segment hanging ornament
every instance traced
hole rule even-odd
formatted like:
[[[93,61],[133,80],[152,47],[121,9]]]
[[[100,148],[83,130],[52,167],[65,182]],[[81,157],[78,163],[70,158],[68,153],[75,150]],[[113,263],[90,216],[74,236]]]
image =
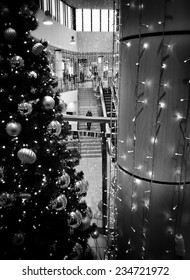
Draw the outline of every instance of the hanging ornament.
[[[17,233],[15,233],[12,239],[12,241],[13,245],[18,246],[22,245],[24,242],[25,238],[25,234],[21,232]]]
[[[22,129],[21,124],[17,122],[12,121],[8,123],[7,122],[6,129],[7,134],[14,137],[19,135]]]
[[[43,96],[42,103],[43,105],[46,110],[50,110],[54,108],[55,104],[55,100],[50,96],[45,96],[44,98]]]
[[[22,57],[17,55],[16,55],[12,57],[10,61],[11,67],[14,68],[23,68],[24,66],[24,61]]]
[[[89,185],[88,181],[86,179],[82,179],[82,180],[76,182],[75,187],[76,192],[80,195],[83,195],[87,193]]]
[[[37,77],[37,73],[34,71],[30,71],[28,74],[29,77],[31,78],[35,78],[36,79]]]
[[[99,237],[99,233],[97,229],[95,229],[92,233],[91,231],[91,236],[93,239],[97,239]]]
[[[36,43],[32,48],[32,53],[36,56],[40,55],[42,52],[44,48],[44,46],[40,43]]]
[[[61,133],[61,124],[57,121],[51,121],[51,122],[48,126],[47,128],[48,132],[57,136]]]
[[[18,111],[22,116],[26,116],[30,114],[31,114],[32,110],[32,104],[27,102],[23,102],[19,104],[18,105]]]
[[[53,209],[57,211],[60,211],[65,209],[67,205],[67,199],[65,195],[63,194],[60,195],[56,198],[51,201],[50,204],[52,208]]]
[[[4,32],[4,35],[5,39],[9,42],[13,42],[16,38],[17,37],[17,33],[15,29],[14,31],[14,29],[10,27],[11,28],[7,28]]]
[[[33,164],[36,160],[36,155],[31,149],[25,148],[23,148],[19,150],[17,154],[18,158],[20,159],[23,164]]]
[[[59,178],[58,176],[58,182],[60,186],[60,188],[62,188],[63,189],[68,187],[70,183],[70,177],[64,170],[63,173]]]
[[[4,192],[0,194],[0,208],[2,207],[7,208],[12,206],[15,200],[15,196],[14,194],[10,194],[6,192]]]
[[[70,214],[69,212],[69,226],[75,229],[76,228],[77,228],[81,225],[82,219],[82,215],[80,211],[78,210],[74,211],[73,210]]]
[[[22,192],[18,194],[18,197],[22,199],[27,200],[31,198],[31,194],[23,192]]]

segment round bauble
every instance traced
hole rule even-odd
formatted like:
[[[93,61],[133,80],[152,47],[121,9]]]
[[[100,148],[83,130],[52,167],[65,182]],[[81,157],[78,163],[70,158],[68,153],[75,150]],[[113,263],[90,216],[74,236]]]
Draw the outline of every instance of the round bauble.
[[[82,179],[82,180],[76,182],[75,184],[75,188],[76,192],[80,195],[83,195],[87,193],[89,185],[88,181],[86,179]]]
[[[75,229],[76,228],[77,228],[81,225],[82,219],[82,215],[80,211],[78,210],[74,211],[72,211],[69,215],[69,226]]]
[[[42,100],[43,107],[47,110],[50,110],[54,108],[55,104],[55,100],[50,96],[44,96]]]
[[[5,39],[9,42],[13,42],[16,38],[17,37],[17,33],[16,30],[10,27],[10,28],[5,29],[4,34]]]
[[[19,104],[18,107],[18,111],[21,115],[26,116],[30,114],[31,114],[33,107],[32,109],[32,104],[27,102],[23,102]]]
[[[33,164],[36,160],[36,155],[31,149],[25,148],[20,149],[17,153],[18,158],[19,158],[23,164]]]
[[[61,132],[61,124],[57,121],[50,121],[52,122],[48,125],[47,130],[48,132],[54,135],[58,136]]]
[[[22,57],[17,55],[16,55],[12,57],[10,61],[11,67],[14,68],[23,68],[24,66],[24,61]]]
[[[13,245],[18,246],[23,244],[25,239],[25,234],[21,232],[19,233],[15,233],[12,239],[12,241]]]
[[[29,77],[31,78],[35,78],[36,79],[38,75],[37,74],[35,71],[30,71],[28,74]]]
[[[94,239],[97,239],[99,237],[99,233],[97,229],[96,229],[91,233],[91,237]]]
[[[60,211],[65,209],[67,205],[67,199],[65,195],[63,194],[60,195],[56,198],[52,200],[50,204],[51,204],[52,209],[57,210],[55,211]]]
[[[62,175],[59,177],[58,178],[58,182],[60,186],[60,188],[62,188],[63,189],[68,187],[70,183],[70,176],[64,171]]]
[[[44,48],[44,46],[40,43],[36,43],[32,48],[32,53],[36,56],[40,55],[42,52]]]
[[[15,137],[19,135],[22,129],[21,124],[17,122],[12,122],[14,121],[7,123],[6,127],[6,131],[8,135]]]

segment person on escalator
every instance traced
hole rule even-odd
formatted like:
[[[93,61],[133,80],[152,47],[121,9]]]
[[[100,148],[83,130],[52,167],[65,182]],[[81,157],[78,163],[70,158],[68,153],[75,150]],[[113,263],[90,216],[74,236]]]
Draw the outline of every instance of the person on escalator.
[[[91,128],[91,122],[87,122],[87,130],[90,130]],[[86,116],[92,116],[92,113],[89,109],[88,112],[87,111]]]

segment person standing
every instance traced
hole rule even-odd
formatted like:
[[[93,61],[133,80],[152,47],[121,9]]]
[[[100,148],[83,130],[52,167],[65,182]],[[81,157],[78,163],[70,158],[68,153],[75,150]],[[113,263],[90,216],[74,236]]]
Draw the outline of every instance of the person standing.
[[[90,130],[91,128],[91,122],[87,122],[87,130]],[[86,114],[86,116],[92,116],[92,114],[91,110],[88,110]]]

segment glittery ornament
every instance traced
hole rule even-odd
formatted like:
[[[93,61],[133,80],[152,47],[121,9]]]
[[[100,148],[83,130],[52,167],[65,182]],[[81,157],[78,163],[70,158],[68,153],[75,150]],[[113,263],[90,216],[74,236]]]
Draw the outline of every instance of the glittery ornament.
[[[22,129],[21,124],[17,122],[11,121],[13,122],[9,122],[6,126],[6,130],[7,134],[14,137],[19,135]]]
[[[16,69],[20,68],[23,68],[24,66],[24,61],[22,57],[17,55],[16,55],[12,57],[10,61],[11,67],[14,68],[18,68]]]
[[[28,164],[26,163],[30,164],[34,163],[36,160],[36,155],[31,149],[25,148],[23,148],[19,150],[17,154],[18,158],[20,159],[23,164]]]
[[[2,207],[7,208],[12,206],[15,200],[15,196],[14,194],[10,194],[6,192],[2,192],[0,195],[0,208]]]
[[[13,42],[16,38],[17,37],[17,33],[16,30],[10,27],[10,28],[5,29],[4,34],[5,39],[9,42]]]
[[[70,176],[64,171],[62,175],[59,177],[58,178],[58,184],[61,186],[59,187],[63,189],[68,187],[70,183]]]
[[[25,239],[25,234],[21,232],[17,233],[15,233],[12,239],[12,241],[13,245],[18,246],[23,244]]]
[[[96,229],[91,233],[91,237],[94,239],[97,239],[99,237],[99,233],[97,229]]]
[[[44,96],[42,100],[43,107],[47,110],[50,110],[54,108],[55,104],[55,100],[50,96]]]
[[[61,124],[57,121],[50,121],[52,122],[48,125],[47,130],[48,132],[57,136],[61,133]]]
[[[75,187],[76,192],[80,195],[86,194],[88,190],[89,184],[87,180],[86,179],[82,179],[82,180],[76,182]]]
[[[37,73],[34,71],[30,71],[28,74],[29,77],[31,78],[35,78],[36,79],[37,77]]]
[[[50,204],[53,210],[54,209],[58,211],[64,210],[66,208],[67,204],[67,199],[65,195],[63,194],[60,195],[56,198],[51,201]]]
[[[40,55],[42,52],[44,48],[44,46],[40,43],[36,43],[32,48],[32,53],[36,56]]]
[[[81,225],[82,219],[82,215],[80,211],[78,210],[74,211],[72,211],[69,215],[69,226],[75,229],[76,228],[77,228]]]
[[[26,116],[30,114],[31,114],[32,110],[32,104],[27,102],[23,102],[19,104],[18,107],[18,111],[21,115],[25,116],[24,115]]]

